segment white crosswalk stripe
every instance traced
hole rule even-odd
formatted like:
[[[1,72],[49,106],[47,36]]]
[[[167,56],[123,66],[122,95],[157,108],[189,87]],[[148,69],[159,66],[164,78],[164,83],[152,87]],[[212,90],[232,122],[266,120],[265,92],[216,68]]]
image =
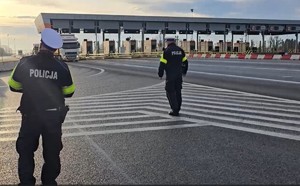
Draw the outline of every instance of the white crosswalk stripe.
[[[67,102],[71,109],[63,126],[63,137],[74,137],[88,135],[118,134],[123,133],[152,131],[178,129],[195,127],[212,126],[242,131],[287,139],[300,141],[300,102],[289,100],[234,91],[184,83],[183,94],[183,103],[180,117],[171,117],[167,113],[170,109],[165,95],[164,84],[160,84],[142,88],[114,93],[69,99]],[[16,141],[21,120],[21,114],[15,112],[16,108],[11,107],[0,109],[0,141]]]

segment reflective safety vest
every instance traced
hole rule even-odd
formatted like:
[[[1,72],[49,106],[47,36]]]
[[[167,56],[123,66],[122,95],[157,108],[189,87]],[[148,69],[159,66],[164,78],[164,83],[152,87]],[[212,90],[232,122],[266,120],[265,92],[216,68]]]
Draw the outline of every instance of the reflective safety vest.
[[[159,77],[163,77],[164,73],[165,70],[166,72],[166,79],[169,80],[175,79],[182,76],[182,74],[186,75],[188,68],[188,61],[185,54],[184,50],[179,47],[174,43],[172,43],[166,48],[161,56],[160,60],[160,64],[158,72]]]
[[[53,54],[47,51],[41,51],[36,55],[22,58],[12,72],[8,82],[11,91],[23,93],[21,100],[20,109],[22,113],[40,111],[46,109],[59,107],[65,105],[65,97],[70,97],[74,94],[75,90],[75,86],[72,79],[71,74],[67,65],[63,62],[59,61],[54,58]]]

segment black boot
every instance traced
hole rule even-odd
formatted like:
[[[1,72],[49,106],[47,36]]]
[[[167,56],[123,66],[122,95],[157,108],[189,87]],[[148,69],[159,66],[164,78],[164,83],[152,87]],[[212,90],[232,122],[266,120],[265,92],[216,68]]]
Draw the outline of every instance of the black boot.
[[[179,116],[179,112],[170,111],[169,114],[169,115],[174,116]]]

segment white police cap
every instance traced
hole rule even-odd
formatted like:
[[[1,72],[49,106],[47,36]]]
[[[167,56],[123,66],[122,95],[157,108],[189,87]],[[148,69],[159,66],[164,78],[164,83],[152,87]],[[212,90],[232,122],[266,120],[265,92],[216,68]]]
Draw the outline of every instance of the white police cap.
[[[62,39],[58,32],[57,32],[54,30],[49,28],[45,28],[41,33],[41,39],[44,44],[53,49],[58,49],[62,47],[63,43]]]

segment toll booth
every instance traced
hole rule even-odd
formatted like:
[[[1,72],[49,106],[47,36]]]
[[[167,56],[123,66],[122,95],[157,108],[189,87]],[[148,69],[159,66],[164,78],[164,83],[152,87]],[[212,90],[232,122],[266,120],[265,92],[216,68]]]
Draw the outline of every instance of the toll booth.
[[[137,51],[137,44],[136,40],[130,40],[130,38],[128,38],[124,41],[125,53],[126,54],[130,54]]]
[[[192,41],[187,41],[185,38],[184,40],[180,42],[180,45],[183,50],[187,53],[189,53],[194,52],[196,48],[195,43],[195,41],[191,40]]]
[[[232,42],[226,42],[227,53],[228,52],[233,52],[233,49]]]
[[[232,46],[232,42],[228,42],[224,43],[223,40],[218,40],[220,41],[216,44],[215,51],[216,52],[224,53],[225,52],[233,52]]]
[[[144,43],[144,53],[145,53],[149,54],[153,52],[157,52],[157,40],[151,40],[148,38],[147,37]]]
[[[107,55],[112,54],[110,53],[115,53],[116,50],[115,45],[115,41],[113,40],[105,39],[103,46],[104,44],[104,54]]]
[[[220,41],[216,44],[215,48],[215,52],[217,52],[221,53],[225,52],[225,49],[223,40],[218,40]]]
[[[250,44],[249,42],[245,42],[237,41],[238,42],[234,44],[234,52],[242,53],[246,53],[246,50],[247,52],[250,48]]]
[[[211,41],[207,41],[201,40],[198,45],[198,52],[205,53],[214,51],[213,50],[213,42]]]
[[[81,51],[82,55],[86,55],[94,53],[93,52],[93,42],[91,41],[86,40],[88,39],[84,39],[81,46]]]

